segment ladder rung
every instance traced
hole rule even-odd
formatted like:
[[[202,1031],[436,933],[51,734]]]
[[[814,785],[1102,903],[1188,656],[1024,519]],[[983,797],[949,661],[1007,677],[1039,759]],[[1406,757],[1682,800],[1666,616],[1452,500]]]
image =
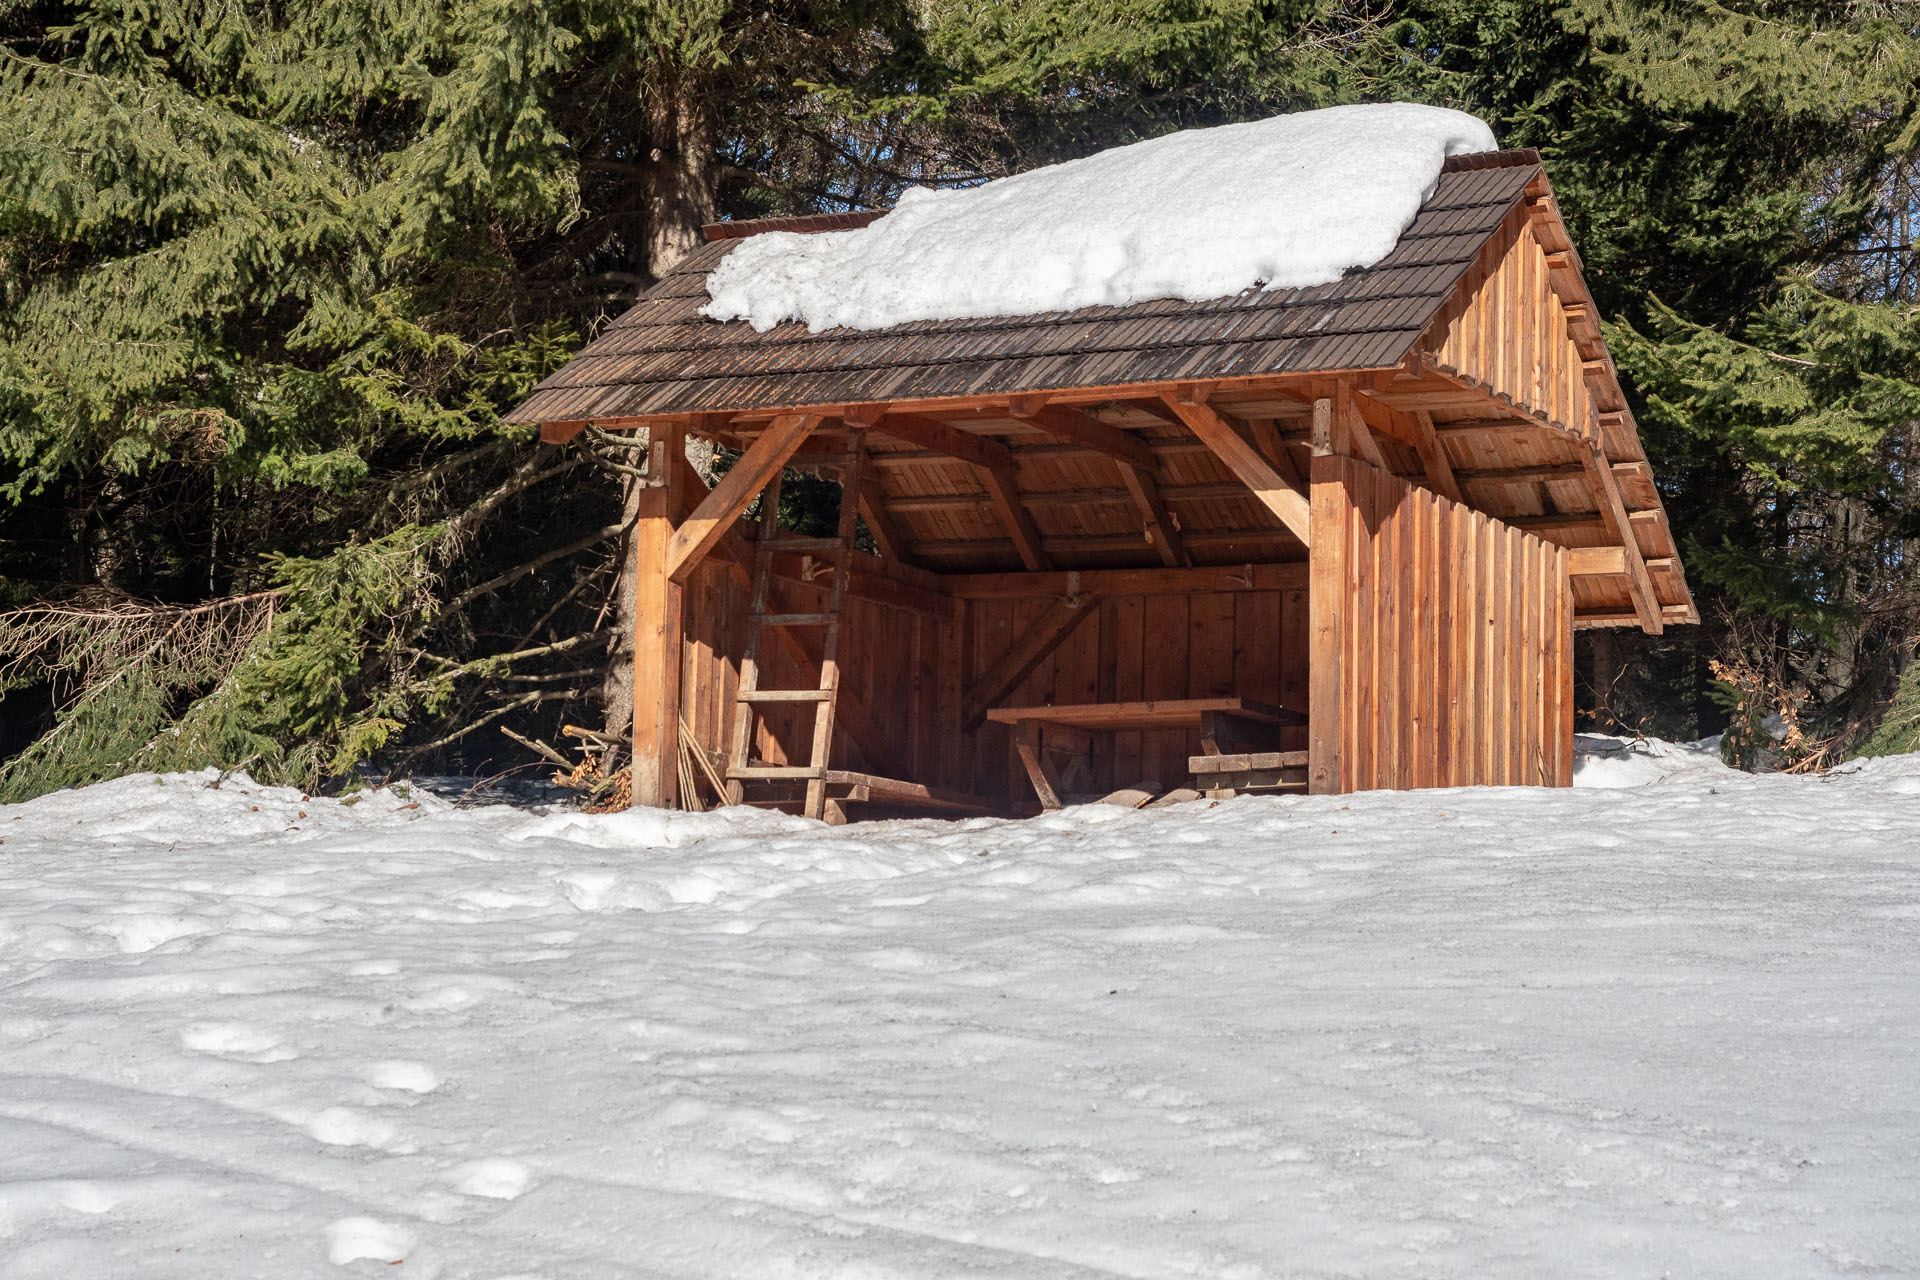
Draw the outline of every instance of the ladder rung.
[[[811,537],[787,536],[760,540],[757,545],[762,548],[773,551],[793,552],[841,550],[842,544],[837,537]]]
[[[780,626],[826,625],[838,620],[838,615],[829,613],[768,613],[753,616],[764,625]]]
[[[825,770],[802,766],[749,766],[728,768],[727,777],[733,780],[807,780],[822,776]]]
[[[738,693],[738,700],[744,702],[826,702],[832,697],[832,692],[825,690],[814,689],[810,690],[743,690]]]

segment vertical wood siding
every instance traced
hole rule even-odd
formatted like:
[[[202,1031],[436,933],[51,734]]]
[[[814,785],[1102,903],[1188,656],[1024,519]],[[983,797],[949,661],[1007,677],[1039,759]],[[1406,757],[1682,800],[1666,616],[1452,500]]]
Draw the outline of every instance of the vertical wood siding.
[[[861,598],[846,603],[840,643],[842,691],[857,700],[883,735],[890,758],[864,761],[871,771],[923,781],[935,771],[934,756],[942,739],[938,729],[940,648],[945,628],[912,612]],[[697,744],[721,760],[730,748],[750,593],[734,566],[712,557],[696,570],[686,585],[682,662],[682,712]],[[763,704],[758,708],[753,757],[771,764],[803,764],[809,759],[813,712],[808,705]],[[762,644],[761,688],[815,688],[819,677],[817,665],[801,662],[768,631]],[[825,608],[824,578],[811,583],[780,577],[781,588],[806,609]],[[849,767],[862,760],[844,723],[839,723],[832,758],[836,767]]]
[[[1108,596],[1082,606],[1096,611],[1004,698],[1005,705],[1021,706],[1236,695],[1306,709],[1307,592],[1296,589],[1141,596]],[[1151,779],[1171,788],[1188,783],[1187,759],[1200,751],[1197,730],[1097,732],[1091,735],[1089,791],[1108,791]],[[965,609],[961,677],[967,684],[989,669],[1055,601],[1049,598],[971,600]],[[963,774],[945,781],[997,802],[1030,804],[1033,788],[1012,753],[1009,727],[987,722],[966,742]],[[1304,749],[1304,730],[1283,730],[1281,749]]]
[[[1479,386],[1541,419],[1590,439],[1598,430],[1581,356],[1570,329],[1565,307],[1549,283],[1550,267],[1546,252],[1523,210],[1515,210],[1498,234],[1490,238],[1454,295],[1429,327],[1425,347],[1442,370]]]
[[[1465,785],[1566,785],[1571,784],[1572,696],[1572,604],[1565,550],[1346,457],[1318,457],[1313,460],[1313,532],[1310,787],[1322,792]]]

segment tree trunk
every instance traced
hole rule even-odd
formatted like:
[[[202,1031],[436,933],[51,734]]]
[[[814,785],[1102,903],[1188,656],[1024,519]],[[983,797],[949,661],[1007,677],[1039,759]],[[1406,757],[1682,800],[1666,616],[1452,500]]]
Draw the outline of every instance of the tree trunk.
[[[701,227],[713,219],[715,125],[708,105],[710,98],[696,82],[664,80],[649,88],[647,105],[652,137],[645,186],[647,202],[646,273],[656,281],[701,243]],[[632,666],[637,582],[630,537],[618,568],[610,612],[617,639],[611,651],[602,694],[606,734],[624,740],[632,727],[634,679]],[[638,476],[623,476],[623,519],[632,525],[639,501]]]
[[[1592,657],[1592,686],[1594,701],[1593,709],[1595,726],[1600,732],[1614,732],[1620,725],[1613,706],[1614,691],[1621,675],[1616,638],[1611,630],[1601,628],[1589,632]]]

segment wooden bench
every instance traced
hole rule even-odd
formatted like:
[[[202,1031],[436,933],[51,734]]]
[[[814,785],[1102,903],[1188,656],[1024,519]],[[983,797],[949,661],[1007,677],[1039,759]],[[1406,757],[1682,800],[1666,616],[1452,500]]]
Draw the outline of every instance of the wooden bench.
[[[1079,735],[1082,739],[1094,732],[1198,728],[1202,733],[1203,756],[1192,759],[1219,758],[1269,751],[1276,746],[1279,728],[1306,724],[1306,716],[1292,709],[1248,698],[1228,697],[994,708],[985,713],[989,721],[1011,725],[1014,731],[1014,750],[1035,789],[1043,810],[1061,809],[1066,788],[1041,744],[1042,729]]]

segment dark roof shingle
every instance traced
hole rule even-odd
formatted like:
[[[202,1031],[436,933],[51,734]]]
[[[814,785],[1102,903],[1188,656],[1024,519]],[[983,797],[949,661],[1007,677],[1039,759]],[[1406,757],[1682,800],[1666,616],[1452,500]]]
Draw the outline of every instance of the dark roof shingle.
[[[717,224],[715,240],[692,253],[564,368],[546,378],[507,421],[533,423],[1034,392],[1066,388],[1391,367],[1404,356],[1538,172],[1533,153],[1493,153],[1451,160],[1415,220],[1384,260],[1329,284],[1305,288],[1260,290],[1199,302],[1161,300],[1027,316],[921,321],[870,331],[839,328],[816,334],[793,322],[757,334],[747,323],[702,318],[706,277],[745,235],[764,228],[815,231],[861,224],[872,215],[835,215],[747,224]]]

